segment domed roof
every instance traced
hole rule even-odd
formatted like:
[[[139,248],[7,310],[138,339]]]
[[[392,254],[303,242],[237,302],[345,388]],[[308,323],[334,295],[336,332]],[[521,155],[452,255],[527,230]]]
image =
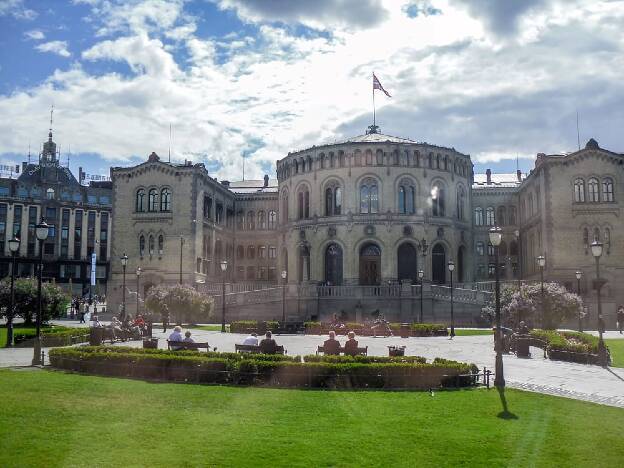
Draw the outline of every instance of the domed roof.
[[[385,142],[394,143],[417,143],[416,141],[404,138],[397,137],[383,134],[379,133],[368,133],[365,134],[349,138],[345,140],[336,142],[335,144],[352,143],[387,143]]]

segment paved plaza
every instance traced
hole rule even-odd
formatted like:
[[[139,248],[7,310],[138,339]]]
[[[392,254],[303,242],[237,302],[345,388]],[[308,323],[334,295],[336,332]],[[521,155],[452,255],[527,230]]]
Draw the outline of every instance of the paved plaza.
[[[572,363],[544,359],[542,349],[531,348],[532,355],[531,359],[521,359],[513,355],[504,355],[504,362],[506,383],[510,387],[547,394],[571,398],[624,408],[624,369]],[[424,356],[429,360],[438,357],[473,363],[482,368],[494,369],[493,337],[489,335],[477,335],[475,336],[458,336],[451,340],[446,337],[408,338],[404,339],[397,337],[357,337],[361,346],[368,346],[369,355],[387,356],[389,345],[406,345],[406,355],[415,355]],[[276,341],[286,349],[289,355],[299,355],[314,354],[317,347],[328,337],[315,335],[275,335]],[[192,330],[194,339],[217,347],[218,351],[233,352],[235,343],[240,343],[246,335],[197,330]],[[0,349],[0,367],[25,366],[30,364],[32,357],[32,348]],[[159,348],[166,348],[166,338],[170,332],[162,333],[162,328],[154,328],[154,337],[159,338]],[[607,332],[604,338],[624,338],[616,332]],[[139,341],[115,344],[137,347],[143,344]],[[72,322],[63,321],[62,324],[72,326]]]

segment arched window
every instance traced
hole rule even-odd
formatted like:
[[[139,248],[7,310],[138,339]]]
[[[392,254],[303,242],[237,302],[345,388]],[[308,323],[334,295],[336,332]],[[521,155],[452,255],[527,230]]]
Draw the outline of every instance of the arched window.
[[[373,158],[372,151],[370,150],[366,150],[365,157],[366,165],[372,165],[373,163]]]
[[[398,209],[399,213],[404,214],[415,214],[415,188],[410,180],[405,179],[400,182],[398,190]]]
[[[255,228],[255,215],[253,211],[248,211],[247,216],[247,229],[250,230],[254,230]]]
[[[600,229],[597,227],[595,227],[593,233],[593,241],[600,241]]]
[[[577,202],[585,202],[585,183],[583,179],[578,178],[574,182],[574,201]]]
[[[50,188],[48,188],[46,192],[46,198],[50,200],[53,200],[55,195],[55,193],[54,189]]]
[[[283,225],[287,223],[289,218],[289,195],[287,190],[282,191],[282,198],[281,211],[280,216],[282,226]]]
[[[377,213],[378,211],[379,200],[378,197],[378,186],[376,181],[371,178],[366,178],[362,183],[360,187],[360,213]]]
[[[490,226],[494,226],[495,224],[495,211],[493,207],[487,207],[486,210],[486,225]]]
[[[437,183],[433,185],[431,192],[432,210],[432,216],[437,217],[445,217],[445,189],[439,184]]]
[[[262,230],[266,229],[266,216],[264,211],[259,211],[257,214],[257,225],[258,229],[262,229]]]
[[[511,225],[515,225],[516,223],[516,206],[510,206],[509,209],[509,224]]]
[[[333,182],[327,186],[325,190],[325,216],[339,215],[341,214],[342,194],[341,188],[334,182]]]
[[[474,211],[475,217],[475,225],[478,226],[482,226],[483,224],[483,211],[481,207],[476,207]]]
[[[598,179],[596,178],[590,178],[588,182],[588,201],[591,202],[599,202],[599,186]]]
[[[240,259],[238,260],[244,259],[245,254],[244,249],[245,248],[241,245],[238,245],[237,248],[237,259]]]
[[[273,231],[276,227],[277,219],[277,215],[275,211],[271,210],[268,215],[268,229]]]
[[[589,233],[588,228],[584,228],[583,231],[583,245],[586,250],[589,246]]]
[[[307,187],[302,187],[304,188],[299,189],[297,196],[298,204],[298,219],[305,219],[309,218],[309,191]]]
[[[504,206],[499,206],[497,209],[497,222],[498,226],[505,226],[506,220],[506,207]]]
[[[169,188],[165,188],[161,190],[160,209],[162,211],[170,211],[171,209],[171,191]]]
[[[489,256],[494,256],[495,254],[495,252],[494,247],[492,243],[488,241],[487,248],[488,257]]]
[[[243,230],[244,228],[244,215],[243,211],[239,211],[237,212],[236,221],[236,225],[238,230]]]
[[[136,212],[141,212],[145,211],[145,190],[143,189],[139,189],[136,194],[136,199],[135,208]]]
[[[157,211],[158,207],[158,203],[157,202],[158,197],[157,190],[155,189],[150,189],[148,195],[148,211],[153,212]]]
[[[484,251],[484,243],[480,241],[476,243],[476,254],[480,256],[483,256],[485,252]]]
[[[265,259],[266,257],[266,250],[267,252],[266,246],[259,246],[258,249],[258,258],[261,259]]]
[[[457,217],[460,221],[464,219],[465,201],[465,192],[463,187],[459,185],[457,192]]]
[[[254,259],[255,257],[255,246],[248,246],[247,251],[247,258],[250,259]]]
[[[148,240],[148,244],[149,254],[152,255],[154,254],[154,239],[153,235],[150,235]]]
[[[158,251],[159,255],[162,255],[164,251],[164,237],[162,234],[158,236]]]
[[[613,181],[611,178],[605,178],[602,182],[602,200],[605,202],[613,202],[614,200]]]
[[[143,235],[142,234],[139,238],[139,252],[141,257],[143,257],[145,252],[145,236]]]
[[[339,165],[340,167],[344,167],[345,165],[345,156],[343,151],[339,151]]]
[[[608,254],[610,254],[611,232],[610,234],[610,228],[605,228],[604,231],[604,242],[607,255]]]

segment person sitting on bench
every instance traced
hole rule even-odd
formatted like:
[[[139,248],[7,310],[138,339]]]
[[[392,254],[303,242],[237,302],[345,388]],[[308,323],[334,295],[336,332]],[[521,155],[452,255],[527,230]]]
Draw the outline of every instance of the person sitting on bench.
[[[181,327],[179,326],[175,326],[173,331],[169,336],[168,341],[171,342],[182,342],[183,340],[181,332]],[[175,349],[183,349],[181,348],[172,348]]]
[[[348,335],[348,339],[345,343],[344,350],[344,354],[347,355],[354,356],[358,354],[358,342],[355,338],[355,334],[353,331],[349,331]]]
[[[182,341],[186,343],[192,343],[196,342],[191,338],[191,332],[187,330],[185,333],[185,337]]]
[[[242,344],[245,345],[258,346],[258,341],[257,334],[255,333],[251,333],[250,335],[246,337]]]
[[[324,342],[323,351],[325,355],[339,355],[341,348],[340,342],[335,338],[335,331],[329,331],[329,339]]]
[[[276,341],[272,337],[272,333],[269,331],[267,331],[264,339],[261,341],[259,346],[261,353],[266,354],[275,354],[277,349],[277,345]]]

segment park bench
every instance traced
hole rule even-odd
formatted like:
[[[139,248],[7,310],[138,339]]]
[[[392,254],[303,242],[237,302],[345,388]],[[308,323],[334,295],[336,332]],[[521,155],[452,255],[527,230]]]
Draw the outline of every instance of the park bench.
[[[368,356],[367,355],[367,351],[368,347],[364,347],[358,347],[356,350],[356,355]],[[324,355],[324,346],[318,346],[316,354],[323,353]],[[340,349],[340,353],[346,355],[345,353],[345,349],[346,348],[342,347]]]
[[[257,353],[261,353],[260,346],[256,345],[235,344],[235,352]],[[274,354],[287,354],[287,353],[283,346],[278,345]]]
[[[189,342],[171,341],[167,340],[168,350],[193,350],[206,349],[207,353],[211,348],[207,342],[192,342],[194,343]],[[215,346],[212,350],[215,351],[218,349]]]

